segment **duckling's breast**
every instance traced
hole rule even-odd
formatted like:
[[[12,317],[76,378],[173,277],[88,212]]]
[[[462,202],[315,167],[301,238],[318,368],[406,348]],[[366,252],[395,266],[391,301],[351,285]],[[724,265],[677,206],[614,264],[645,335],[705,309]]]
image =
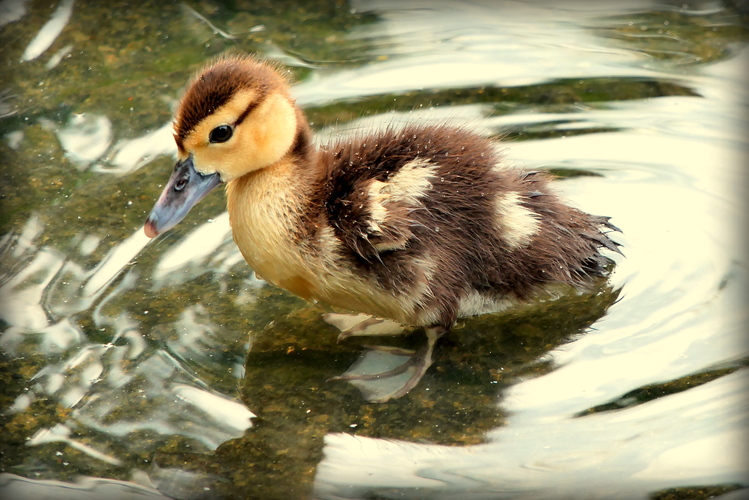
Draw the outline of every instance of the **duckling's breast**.
[[[408,324],[421,324],[419,313],[428,292],[427,273],[422,273],[421,278],[400,292],[382,288],[365,269],[354,266],[343,254],[342,243],[336,236],[332,227],[323,222],[306,240],[300,241],[299,232],[309,208],[302,191],[295,191],[288,188],[299,184],[293,173],[293,164],[280,164],[231,181],[227,186],[227,203],[234,240],[247,262],[260,278],[303,298],[322,302],[332,306],[389,318]]]
[[[226,188],[228,209],[233,238],[244,258],[256,273],[265,280],[288,289],[303,297],[311,297],[314,288],[304,276],[305,263],[294,240],[293,216],[300,208],[300,201],[288,187],[291,182],[290,165],[280,164],[253,172],[228,183]]]

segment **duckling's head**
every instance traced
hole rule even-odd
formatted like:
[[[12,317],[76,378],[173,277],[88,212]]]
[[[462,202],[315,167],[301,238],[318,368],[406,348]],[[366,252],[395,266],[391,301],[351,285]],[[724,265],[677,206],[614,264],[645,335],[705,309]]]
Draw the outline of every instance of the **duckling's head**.
[[[246,56],[231,56],[216,60],[198,73],[190,83],[177,111],[174,126],[174,136],[178,150],[178,159],[171,177],[145,223],[145,233],[152,238],[176,225],[206,194],[219,185],[274,164],[286,155],[291,148],[297,132],[297,114],[293,99],[289,96],[289,82],[271,65]]]

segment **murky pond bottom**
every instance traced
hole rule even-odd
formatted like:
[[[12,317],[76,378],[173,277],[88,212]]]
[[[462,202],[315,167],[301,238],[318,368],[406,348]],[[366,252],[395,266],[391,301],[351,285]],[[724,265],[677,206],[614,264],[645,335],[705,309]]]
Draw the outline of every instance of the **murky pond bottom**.
[[[67,0],[56,3],[10,1],[0,11],[0,40],[5,48],[0,93],[1,176],[0,359],[0,496],[11,498],[463,498],[742,498],[747,488],[747,393],[746,164],[749,94],[743,78],[748,65],[746,12],[740,4],[635,2],[625,6],[532,2],[275,2],[189,2],[135,7],[117,1],[103,8]],[[331,379],[355,365],[373,339],[336,340],[338,331],[323,319],[329,308],[306,302],[259,281],[233,245],[223,195],[212,194],[173,231],[150,243],[143,233],[142,223],[175,164],[170,115],[189,75],[211,57],[229,50],[256,52],[287,67],[299,82],[293,90],[321,142],[389,124],[452,122],[504,142],[508,162],[558,175],[557,189],[576,207],[613,218],[624,252],[607,283],[587,294],[567,293],[502,313],[467,319],[439,343],[434,364],[419,385],[405,397],[385,403],[369,403],[355,386]],[[376,339],[381,344],[412,350],[424,339],[418,328],[409,335]]]

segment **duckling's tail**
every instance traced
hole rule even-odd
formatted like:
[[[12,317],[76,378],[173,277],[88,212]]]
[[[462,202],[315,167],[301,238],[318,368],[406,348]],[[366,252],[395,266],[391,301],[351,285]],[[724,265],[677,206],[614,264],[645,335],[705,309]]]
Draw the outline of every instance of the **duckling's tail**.
[[[593,227],[599,229],[593,232],[585,232],[581,233],[582,237],[590,241],[599,248],[603,248],[622,255],[621,244],[611,239],[608,235],[613,232],[622,232],[619,228],[610,222],[610,217],[606,216],[595,216],[591,215],[589,219]],[[600,253],[596,253],[594,256],[586,260],[583,265],[586,272],[590,275],[604,277],[611,273],[614,263],[611,258]]]

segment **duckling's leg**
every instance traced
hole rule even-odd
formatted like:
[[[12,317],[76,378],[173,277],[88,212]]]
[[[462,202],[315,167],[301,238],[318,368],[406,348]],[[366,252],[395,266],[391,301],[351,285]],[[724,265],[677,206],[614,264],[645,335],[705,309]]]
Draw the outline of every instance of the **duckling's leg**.
[[[363,355],[349,370],[340,376],[333,377],[329,380],[344,380],[359,388],[365,398],[372,402],[383,402],[401,397],[406,394],[417,385],[433,362],[434,347],[437,341],[448,330],[442,327],[431,327],[425,329],[427,340],[418,350],[414,352],[396,348],[374,347]],[[394,366],[397,358],[406,358],[406,360],[385,371],[370,373],[371,368]]]
[[[322,318],[327,322],[341,331],[337,340],[339,342],[351,336],[375,336],[398,335],[404,332],[403,326],[398,323],[391,320],[383,319],[364,314],[325,313]]]

